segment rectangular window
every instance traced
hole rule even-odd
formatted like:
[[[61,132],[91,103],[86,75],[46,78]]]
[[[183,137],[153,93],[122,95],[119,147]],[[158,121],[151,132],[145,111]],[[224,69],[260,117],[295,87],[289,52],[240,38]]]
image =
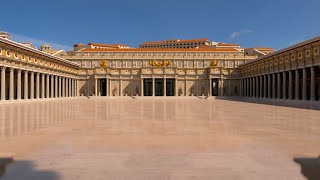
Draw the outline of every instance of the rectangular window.
[[[96,67],[96,61],[92,61],[92,66],[93,68]]]
[[[121,63],[122,62],[118,61],[116,63],[116,68],[121,68]]]
[[[85,66],[86,68],[90,68],[91,66],[91,62],[89,61],[87,61]]]
[[[229,68],[233,68],[234,66],[234,65],[233,61],[229,61],[228,66]]]
[[[137,61],[136,63],[136,67],[139,68],[141,68],[142,62],[141,61]]]
[[[132,61],[127,61],[126,63],[126,67],[129,68],[133,67],[132,66]]]
[[[197,63],[197,67],[202,68],[203,66],[203,62],[202,61],[198,61]]]
[[[193,66],[193,62],[192,61],[188,61],[187,63],[187,67],[190,68],[194,67]]]
[[[178,68],[182,68],[182,62],[181,61],[177,61],[177,66]]]

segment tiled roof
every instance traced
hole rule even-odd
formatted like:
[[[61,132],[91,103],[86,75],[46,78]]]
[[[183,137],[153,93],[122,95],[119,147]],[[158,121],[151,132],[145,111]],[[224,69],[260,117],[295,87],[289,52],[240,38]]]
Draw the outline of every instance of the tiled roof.
[[[206,47],[208,48],[188,48],[184,49],[172,48],[139,48],[121,49],[97,49],[85,48],[78,51],[79,52],[239,52],[239,51],[233,48],[212,48]]]
[[[78,44],[73,45],[73,47],[76,47],[83,46],[85,45],[80,43]]]
[[[262,50],[267,50],[265,51],[276,50],[274,48],[264,47],[256,47],[253,49]]]
[[[161,44],[165,44],[169,41],[178,41],[175,43],[181,43],[196,42],[203,42],[208,41],[208,38],[202,38],[198,39],[184,40],[175,39],[171,40],[166,40],[154,42],[146,42],[142,43],[142,45],[146,45]]]
[[[234,44],[222,43],[218,43],[218,46],[240,46],[238,44]]]
[[[118,48],[118,46],[117,45],[109,44],[102,44],[90,42],[90,43],[87,44],[90,45],[96,46],[107,47],[111,47]]]

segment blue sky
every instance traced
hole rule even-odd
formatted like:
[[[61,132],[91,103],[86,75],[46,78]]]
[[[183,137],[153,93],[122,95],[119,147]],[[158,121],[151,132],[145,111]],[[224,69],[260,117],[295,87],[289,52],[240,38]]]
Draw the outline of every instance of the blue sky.
[[[320,35],[319,11],[320,5],[320,0],[277,0],[202,0],[85,0],[57,0],[53,1],[21,0],[1,1],[0,22],[0,30],[10,32],[16,41],[30,41],[37,45],[44,43],[50,43],[57,48],[67,48],[71,49],[73,44],[93,42],[106,43],[123,43],[135,47],[145,41],[153,41],[177,38],[184,39],[201,38],[206,37],[214,41],[233,43],[237,43],[244,47],[251,47],[260,46],[280,49],[307,39]]]

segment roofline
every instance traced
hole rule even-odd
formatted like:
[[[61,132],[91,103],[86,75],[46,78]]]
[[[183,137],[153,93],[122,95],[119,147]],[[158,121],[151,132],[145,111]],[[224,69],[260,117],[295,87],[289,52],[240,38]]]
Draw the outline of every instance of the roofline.
[[[317,41],[320,41],[320,36],[316,36],[318,37],[315,37],[305,41],[299,43],[288,47],[274,52],[268,54],[264,56],[262,56],[254,60],[246,62],[238,66],[241,67],[248,64],[264,59],[280,54],[286,52],[300,47],[303,46],[313,43]]]
[[[226,48],[211,48],[213,49],[208,48],[200,49],[202,48],[197,49],[185,48],[187,49],[171,48],[166,49],[160,48],[157,50],[154,49],[156,48],[149,48],[151,49],[145,48],[137,48],[119,49],[92,49],[92,51],[88,50],[89,51],[83,51],[81,50],[86,50],[86,48],[82,48],[82,49],[73,52],[82,53],[101,52],[241,52],[234,48],[229,48],[227,51]]]
[[[40,51],[41,50],[34,49],[30,47],[23,45],[14,41],[3,38],[0,38],[0,42],[9,44],[10,45],[20,48],[24,50],[30,51],[37,54],[50,58],[57,60],[61,62],[68,63],[66,64],[73,65],[79,67],[81,66],[77,63],[70,61],[67,60],[56,56],[54,56],[48,53]]]

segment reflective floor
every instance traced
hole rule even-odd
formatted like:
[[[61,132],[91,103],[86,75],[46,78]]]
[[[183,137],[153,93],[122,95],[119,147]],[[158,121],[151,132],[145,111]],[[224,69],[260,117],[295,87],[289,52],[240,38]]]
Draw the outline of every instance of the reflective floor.
[[[61,179],[72,180],[87,179],[94,180],[99,179],[134,180],[201,179],[265,180],[276,179],[301,180],[306,179],[301,175],[299,165],[292,160],[296,157],[315,157],[320,155],[320,111],[257,104],[213,99],[184,98],[109,99],[80,99],[8,104],[0,104],[0,155],[13,154],[15,162],[10,165],[1,180],[26,180],[45,179],[50,180]]]

